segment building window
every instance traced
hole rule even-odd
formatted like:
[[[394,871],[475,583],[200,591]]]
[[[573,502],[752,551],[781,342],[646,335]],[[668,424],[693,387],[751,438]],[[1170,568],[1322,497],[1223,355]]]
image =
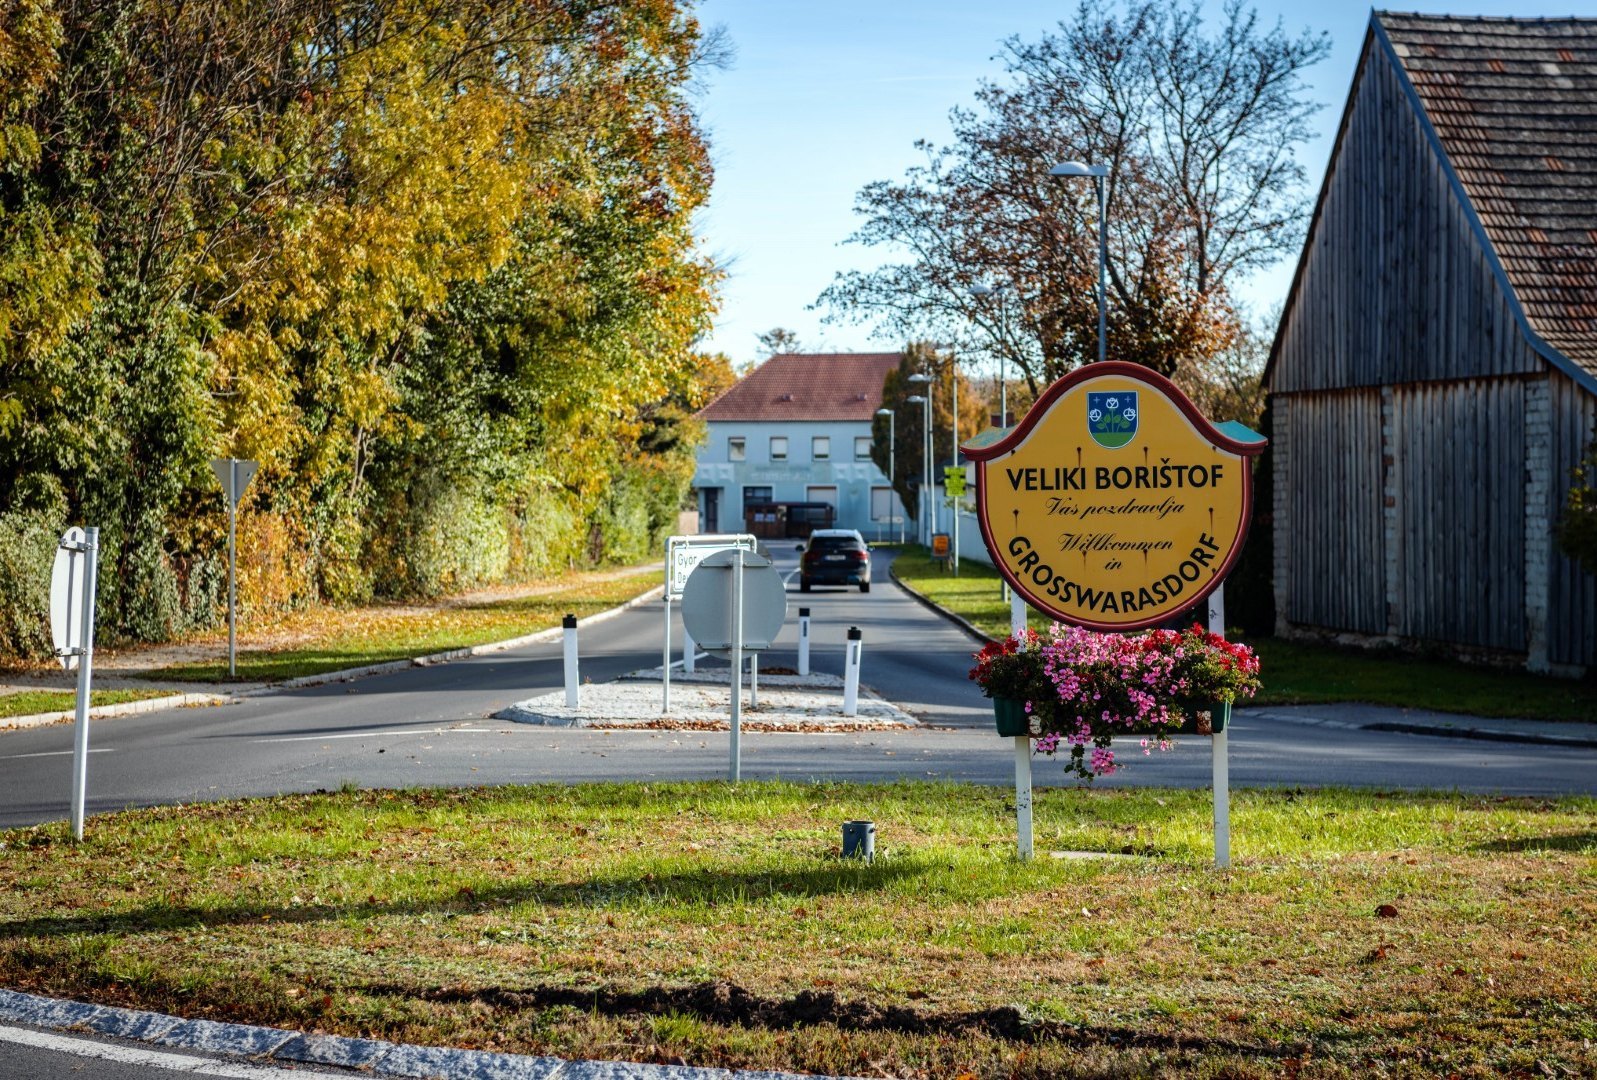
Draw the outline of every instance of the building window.
[[[881,523],[895,523],[898,519],[898,501],[897,492],[891,487],[876,486],[871,488],[871,521]]]
[[[743,462],[746,458],[746,438],[741,436],[729,436],[728,441],[728,462]]]
[[[854,456],[857,461],[867,461],[871,459],[873,443],[872,437],[867,436],[859,436],[854,439]]]
[[[788,438],[784,436],[771,436],[770,441],[770,461],[786,461],[788,456]]]
[[[743,491],[743,503],[745,507],[756,505],[770,504],[773,500],[773,489],[769,486],[744,486]]]
[[[812,441],[812,460],[819,461],[830,460],[830,440],[828,436],[813,436]]]

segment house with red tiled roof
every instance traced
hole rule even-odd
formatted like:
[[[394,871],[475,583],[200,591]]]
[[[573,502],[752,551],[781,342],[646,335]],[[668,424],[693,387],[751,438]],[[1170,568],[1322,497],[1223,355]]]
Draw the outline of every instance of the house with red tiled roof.
[[[826,524],[858,529],[869,539],[888,537],[903,512],[886,476],[871,460],[872,421],[881,404],[884,379],[899,363],[899,353],[775,354],[698,412],[708,429],[708,439],[699,454],[695,479],[702,532],[751,532],[768,536],[803,535],[809,526]]]
[[[1270,503],[1278,632],[1428,647],[1572,675],[1597,666],[1597,581],[1559,551],[1553,536],[1579,460],[1597,428],[1597,19],[1456,18],[1375,12],[1269,361]]]

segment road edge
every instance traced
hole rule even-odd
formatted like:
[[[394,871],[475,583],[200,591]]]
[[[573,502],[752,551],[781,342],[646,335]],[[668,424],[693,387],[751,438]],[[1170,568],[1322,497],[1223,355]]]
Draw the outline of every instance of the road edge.
[[[197,707],[229,704],[246,698],[393,673],[415,667],[429,666],[555,640],[564,632],[560,625],[517,637],[376,664],[321,673],[248,688],[229,693],[187,692],[117,704],[91,707],[88,711],[89,719],[102,719],[182,707]],[[0,734],[12,730],[23,730],[75,720],[73,710],[0,718]],[[606,621],[659,598],[665,590],[661,583],[621,604],[578,620],[579,628]]]

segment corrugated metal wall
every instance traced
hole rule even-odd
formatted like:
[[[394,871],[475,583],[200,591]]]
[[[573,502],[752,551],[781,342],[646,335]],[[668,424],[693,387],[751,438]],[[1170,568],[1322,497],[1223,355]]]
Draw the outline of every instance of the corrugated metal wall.
[[[1395,387],[1392,396],[1392,432],[1387,452],[1393,456],[1398,558],[1396,632],[1403,636],[1517,651],[1526,649],[1524,580],[1525,424],[1524,380],[1497,379]]]
[[[1550,558],[1549,562],[1548,651],[1552,664],[1597,665],[1597,579],[1560,553],[1549,532]],[[1571,379],[1555,374],[1551,380],[1552,479],[1554,491],[1558,493],[1555,515],[1561,513],[1567,501],[1570,471],[1577,465],[1597,430],[1597,398],[1581,390]]]
[[[1528,348],[1461,205],[1385,53],[1376,46],[1366,57],[1309,237],[1299,277],[1285,313],[1271,368],[1271,390],[1287,392],[1540,372],[1544,363]]]
[[[1373,634],[1386,633],[1381,452],[1381,398],[1378,390],[1356,390],[1277,399],[1276,409],[1290,409],[1292,482],[1275,490],[1277,505],[1289,514],[1291,534],[1297,538],[1289,554],[1290,572],[1286,618],[1294,623]]]

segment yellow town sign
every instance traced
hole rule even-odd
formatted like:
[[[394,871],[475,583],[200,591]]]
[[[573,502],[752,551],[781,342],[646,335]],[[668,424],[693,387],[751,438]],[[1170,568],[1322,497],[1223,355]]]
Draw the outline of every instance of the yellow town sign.
[[[1263,451],[1265,439],[1238,423],[1212,424],[1171,381],[1137,364],[1106,362],[1087,365],[1051,385],[1014,429],[986,432],[961,447],[977,464],[978,514],[986,545],[1001,574],[1033,606],[1058,620],[1098,630],[1134,630],[1166,622],[1202,601],[1224,579],[1240,551],[1252,510],[1251,457]]]

